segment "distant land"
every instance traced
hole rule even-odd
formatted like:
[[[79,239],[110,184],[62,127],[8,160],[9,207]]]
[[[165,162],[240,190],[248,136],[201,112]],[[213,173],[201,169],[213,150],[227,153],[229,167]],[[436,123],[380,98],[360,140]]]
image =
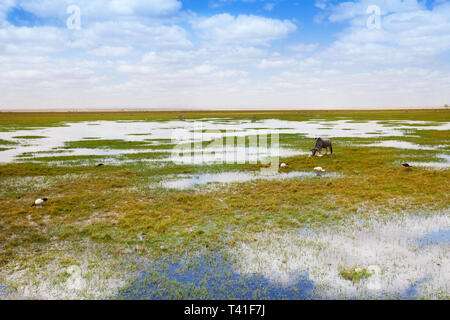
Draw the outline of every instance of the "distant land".
[[[427,106],[387,107],[344,107],[340,106],[332,107],[302,108],[282,108],[278,109],[257,107],[253,108],[236,108],[232,107],[228,108],[209,108],[169,107],[151,108],[119,107],[99,108],[95,107],[91,108],[19,108],[0,108],[0,112],[121,112],[119,111],[128,112],[146,112],[153,111],[157,112],[170,111],[197,111],[195,112],[204,111],[206,112],[211,111],[284,111],[298,111],[343,110],[405,110],[412,109],[416,110],[425,109],[450,109],[445,105],[443,106]]]

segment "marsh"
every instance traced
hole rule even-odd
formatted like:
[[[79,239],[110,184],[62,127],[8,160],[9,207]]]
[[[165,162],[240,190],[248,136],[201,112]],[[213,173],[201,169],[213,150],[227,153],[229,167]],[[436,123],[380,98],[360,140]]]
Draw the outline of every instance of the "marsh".
[[[450,110],[418,110],[414,111],[332,111],[258,112],[255,120],[251,112],[186,112],[182,121],[175,112],[87,113],[3,113],[0,126],[0,281],[1,299],[28,298],[150,298],[154,297],[231,298],[249,297],[298,299],[307,298],[414,298],[449,299],[449,254],[447,236],[450,227],[449,214]],[[272,156],[269,149],[251,148],[248,142],[252,137],[267,134],[269,147],[273,131],[278,133],[279,163],[290,164],[267,176],[261,173]],[[380,266],[380,274],[353,282],[340,276],[339,270]],[[309,157],[314,138],[321,136],[333,141],[333,157]],[[181,141],[172,139],[173,130],[182,130],[188,138],[182,141],[193,146],[191,153],[172,158]],[[207,266],[206,283],[195,283],[197,267],[208,257],[221,257],[212,260],[213,269]],[[235,141],[234,147],[221,149],[209,144],[218,137]],[[201,161],[173,161],[195,156],[197,145],[208,151]],[[214,129],[214,137],[196,145],[201,122],[202,134]],[[43,206],[30,208],[30,204],[42,196],[50,198]],[[316,179],[313,170],[317,166],[327,170],[323,179]],[[142,287],[150,273],[159,286]],[[172,279],[181,283],[182,292],[174,291]],[[185,274],[172,274],[173,266],[180,266]],[[401,163],[412,163],[414,170],[403,170]],[[214,289],[224,284],[231,289],[226,292]],[[226,272],[214,277],[215,268]],[[244,136],[245,146],[236,143]],[[245,154],[244,161],[237,161],[240,154]],[[226,161],[231,154],[235,161]]]

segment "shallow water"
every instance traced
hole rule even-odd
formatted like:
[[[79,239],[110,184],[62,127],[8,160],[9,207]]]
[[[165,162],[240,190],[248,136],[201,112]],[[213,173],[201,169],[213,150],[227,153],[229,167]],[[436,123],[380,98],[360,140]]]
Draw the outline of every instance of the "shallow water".
[[[172,161],[178,164],[202,164],[245,163],[251,163],[255,164],[262,161],[269,162],[271,157],[286,157],[310,154],[309,152],[278,147],[279,148],[237,147],[237,146],[231,147],[226,146],[223,148],[206,147],[202,150],[196,149],[192,149],[193,153],[178,149],[167,150],[168,152],[172,152],[171,158],[159,159],[153,161]]]
[[[228,261],[220,254],[207,254],[185,260],[172,261],[168,259],[164,259],[151,264],[146,265],[137,277],[132,279],[130,283],[119,291],[116,299],[133,300],[167,300],[182,299],[219,300],[228,299],[249,300],[253,299],[264,300],[279,300],[334,299],[342,297],[330,295],[323,295],[322,289],[311,280],[307,272],[291,272],[288,277],[292,280],[288,283],[280,283],[259,273],[249,274],[241,273],[233,269],[233,263]],[[386,293],[377,294],[373,292],[368,294],[365,298],[379,298],[416,299],[420,298],[420,287],[430,279],[424,277],[393,295]],[[361,299],[359,295],[350,295],[345,299]],[[357,286],[360,284],[343,279],[349,285]]]
[[[9,286],[0,285],[0,298],[4,298],[9,296],[15,293],[16,291],[17,290]]]
[[[441,298],[450,292],[450,255],[449,238],[450,217],[447,210],[438,215],[426,216],[406,216],[390,220],[372,218],[368,220],[357,218],[335,227],[282,234],[267,231],[254,236],[257,241],[239,243],[228,250],[236,261],[234,267],[240,274],[261,274],[273,281],[289,285],[292,281],[292,274],[301,274],[308,270],[308,278],[315,284],[314,295],[325,298],[383,298],[412,299],[424,297],[433,298]],[[354,283],[345,279],[338,273],[341,268],[347,269],[357,267],[368,268],[376,265],[380,271],[368,278]]]
[[[274,173],[264,174],[260,172],[251,172],[231,171],[233,172],[209,173],[201,174],[190,176],[186,176],[176,179],[162,182],[160,186],[170,189],[191,189],[201,185],[205,185],[211,183],[220,183],[222,184],[238,182],[245,182],[253,180],[277,180],[298,178],[315,177],[317,173],[311,172],[297,171],[293,171],[286,173]],[[336,177],[336,173],[329,173],[322,176],[321,178],[332,177]]]
[[[358,146],[377,147],[383,147],[396,148],[405,149],[424,150],[437,150],[442,147],[447,147],[445,146],[431,146],[421,145],[405,141],[391,140],[384,140],[386,141],[375,142],[377,143],[363,144],[358,144]]]
[[[163,299],[278,299],[306,299],[312,297],[311,293],[314,286],[307,275],[293,275],[296,279],[293,284],[286,286],[271,281],[260,275],[243,275],[236,273],[220,254],[202,256],[186,261],[173,262],[167,261],[160,261],[146,267],[136,279],[119,293],[118,299],[150,299],[154,300]]]
[[[410,165],[419,167],[432,168],[437,170],[450,168],[450,156],[445,154],[440,154],[442,155],[437,155],[437,157],[442,159],[446,161],[444,162],[417,162],[411,161],[413,162],[408,162]]]
[[[445,169],[450,168],[450,163],[448,162],[410,162],[410,165],[420,167],[430,168],[439,170],[441,169]]]
[[[450,245],[450,229],[446,229],[444,230],[434,231],[426,234],[417,239],[418,243],[424,245],[431,245],[436,244],[449,243]]]
[[[217,119],[213,119],[161,121],[98,121],[67,123],[60,127],[37,128],[33,130],[19,130],[8,132],[0,132],[0,139],[11,140],[21,144],[12,146],[10,150],[0,151],[0,162],[11,162],[16,160],[16,156],[26,152],[32,152],[53,151],[63,147],[65,142],[82,140],[93,136],[99,139],[119,139],[129,141],[144,141],[144,139],[173,139],[174,144],[207,140],[223,137],[239,137],[263,134],[269,134],[275,129],[281,134],[301,134],[310,138],[321,137],[361,137],[404,136],[404,128],[409,128],[429,130],[450,130],[450,123],[443,123],[439,125],[432,123],[428,126],[422,126],[428,122],[420,121],[394,122],[390,125],[376,121],[371,121],[356,123],[349,120],[327,121],[320,120],[308,121],[293,121],[270,119],[254,121],[248,120]],[[105,153],[104,149],[85,149],[82,155],[101,155]],[[27,135],[43,136],[46,138],[36,139],[18,139],[13,137]],[[126,150],[113,150],[108,154],[117,155],[134,151]],[[161,144],[154,140],[153,144]],[[204,130],[209,132],[200,133]]]

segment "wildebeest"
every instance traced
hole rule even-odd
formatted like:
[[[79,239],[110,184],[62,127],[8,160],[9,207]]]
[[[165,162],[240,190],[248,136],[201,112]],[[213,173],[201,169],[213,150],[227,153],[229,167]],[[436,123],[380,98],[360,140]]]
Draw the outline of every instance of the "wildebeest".
[[[311,149],[313,157],[318,151],[320,153],[323,147],[324,149],[325,147],[326,153],[324,154],[327,154],[329,148],[332,155],[333,152],[331,140],[325,139],[323,139],[319,137],[319,138],[316,139],[316,143],[314,148]]]

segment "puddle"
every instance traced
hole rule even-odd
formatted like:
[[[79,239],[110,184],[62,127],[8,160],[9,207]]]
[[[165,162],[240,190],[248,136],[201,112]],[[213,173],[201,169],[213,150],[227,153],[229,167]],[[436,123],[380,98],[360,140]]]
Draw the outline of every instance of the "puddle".
[[[410,162],[409,164],[412,166],[423,167],[432,168],[438,170],[440,170],[450,168],[450,163],[436,162]]]
[[[421,237],[417,239],[418,244],[426,245],[441,244],[445,243],[450,244],[450,228],[445,230],[436,231],[428,233]]]
[[[131,149],[127,150],[107,149],[100,148],[96,149],[82,148],[75,148],[77,149],[59,150],[54,150],[47,152],[38,153],[38,154],[35,153],[33,157],[29,158],[32,159],[39,160],[40,157],[49,157],[72,156],[88,156],[92,155],[97,156],[114,156],[124,154],[133,154],[142,153],[142,150],[137,150]],[[16,160],[27,159],[30,157],[20,155]],[[159,150],[152,150],[148,152],[159,152]]]
[[[314,283],[313,295],[323,298],[339,299],[358,298],[381,299],[385,298],[402,299],[418,299],[422,298],[441,299],[450,293],[450,250],[449,241],[450,221],[449,210],[429,216],[400,216],[386,222],[386,217],[372,218],[368,220],[355,217],[338,226],[314,230],[306,230],[281,234],[268,231],[253,235],[257,241],[239,243],[229,249],[229,253],[236,261],[234,267],[240,274],[260,274],[273,281],[288,285],[293,281],[292,275],[308,272],[308,279]],[[358,282],[353,282],[343,279],[339,272],[340,268],[352,268],[356,266],[361,267],[378,266],[380,272]]]
[[[2,285],[0,285],[0,298],[5,298],[15,293],[16,293],[16,289],[12,288],[13,287]]]
[[[415,162],[413,161],[408,163],[413,166],[420,167],[432,168],[438,170],[440,170],[450,168],[450,156],[442,154],[443,155],[437,155],[437,157],[445,160],[445,162]]]
[[[164,188],[173,189],[191,189],[201,185],[205,185],[211,183],[220,183],[222,184],[240,182],[245,182],[255,180],[277,180],[307,177],[315,177],[316,173],[312,172],[294,171],[286,173],[267,174],[263,174],[259,172],[244,172],[235,171],[231,172],[209,173],[183,177],[176,179],[163,182],[161,184]],[[322,178],[329,177],[335,177],[338,175],[334,173],[330,173],[323,176]]]
[[[421,145],[405,141],[387,140],[385,141],[381,141],[376,143],[364,144],[359,144],[355,146],[374,147],[383,147],[396,148],[404,149],[425,150],[436,150],[443,147],[448,147],[446,146],[429,146]]]
[[[116,299],[150,299],[154,300],[183,299],[259,299],[263,300],[278,299],[401,299],[441,298],[449,293],[450,286],[449,229],[436,230],[444,225],[448,227],[450,222],[446,211],[442,214],[428,217],[404,216],[391,221],[377,220],[362,221],[355,217],[355,224],[317,230],[303,230],[284,234],[266,232],[256,235],[256,241],[238,243],[228,250],[227,254],[210,253],[174,261],[168,258],[149,264],[145,264],[141,272],[119,291]],[[340,267],[351,267],[357,266],[379,270],[367,278],[353,282],[342,278],[339,273]],[[423,246],[422,242],[435,244],[435,246]],[[423,235],[417,238],[418,233]]]
[[[299,150],[289,149],[280,147],[276,149],[251,147],[229,147],[227,146],[223,148],[205,148],[199,152],[193,149],[193,154],[180,149],[167,150],[168,152],[172,152],[172,156],[166,159],[162,159],[162,161],[172,161],[178,164],[205,164],[220,163],[218,164],[227,163],[257,163],[268,158],[276,156],[283,157],[288,157],[300,155],[309,155],[312,153]]]
[[[260,275],[243,275],[235,272],[219,253],[214,255],[196,257],[188,261],[181,261],[176,263],[165,261],[161,261],[149,266],[128,286],[120,291],[117,299],[149,299],[153,300],[184,299],[212,299],[216,300],[231,299],[247,300],[256,299],[305,299],[312,298],[311,292],[314,287],[313,282],[309,280],[307,275],[293,275],[295,281],[288,286],[283,286]]]
[[[65,142],[82,140],[89,137],[96,137],[109,140],[118,139],[129,141],[144,141],[150,134],[152,139],[172,139],[172,134],[177,130],[178,141],[190,142],[199,141],[196,133],[190,131],[199,129],[198,124],[201,123],[201,130],[214,130],[213,138],[231,136],[246,136],[269,133],[273,130],[277,130],[281,134],[298,134],[312,139],[319,136],[328,137],[346,137],[403,136],[405,127],[427,130],[450,130],[450,123],[443,123],[439,125],[422,121],[394,122],[390,125],[376,121],[369,121],[362,123],[356,123],[348,120],[328,121],[292,121],[273,119],[259,120],[255,122],[251,120],[213,119],[160,121],[104,121],[65,123],[61,126],[12,131],[8,132],[0,132],[0,139],[11,140],[23,144],[23,140],[13,138],[19,136],[42,136],[42,139],[32,139],[27,141],[28,145],[20,145],[8,150],[0,151],[0,162],[11,162],[16,160],[16,156],[26,152],[34,153],[35,152],[50,151],[63,147]],[[83,150],[83,155],[99,155],[99,149]],[[115,150],[110,153],[119,154],[131,151]],[[404,145],[412,148],[416,146]]]
[[[200,164],[251,163],[255,164],[273,156],[285,157],[289,157],[297,155],[310,155],[310,152],[304,152],[300,150],[287,149],[283,148],[274,149],[227,147],[222,149],[212,148],[205,148],[199,151],[195,149],[187,154],[186,150],[178,149],[153,149],[139,150],[129,149],[125,150],[109,149],[88,149],[80,148],[55,152],[42,153],[34,154],[34,157],[27,157],[20,155],[15,159],[22,161],[31,161],[35,162],[40,161],[40,158],[70,156],[97,156],[102,157],[107,156],[112,158],[101,160],[105,162],[117,164],[121,164],[140,161],[145,162],[173,162],[176,164]],[[116,157],[133,154],[139,157],[139,159],[121,159]],[[67,165],[72,160],[59,161],[61,165]],[[155,157],[151,154],[164,154],[165,152],[169,156],[159,156]]]

